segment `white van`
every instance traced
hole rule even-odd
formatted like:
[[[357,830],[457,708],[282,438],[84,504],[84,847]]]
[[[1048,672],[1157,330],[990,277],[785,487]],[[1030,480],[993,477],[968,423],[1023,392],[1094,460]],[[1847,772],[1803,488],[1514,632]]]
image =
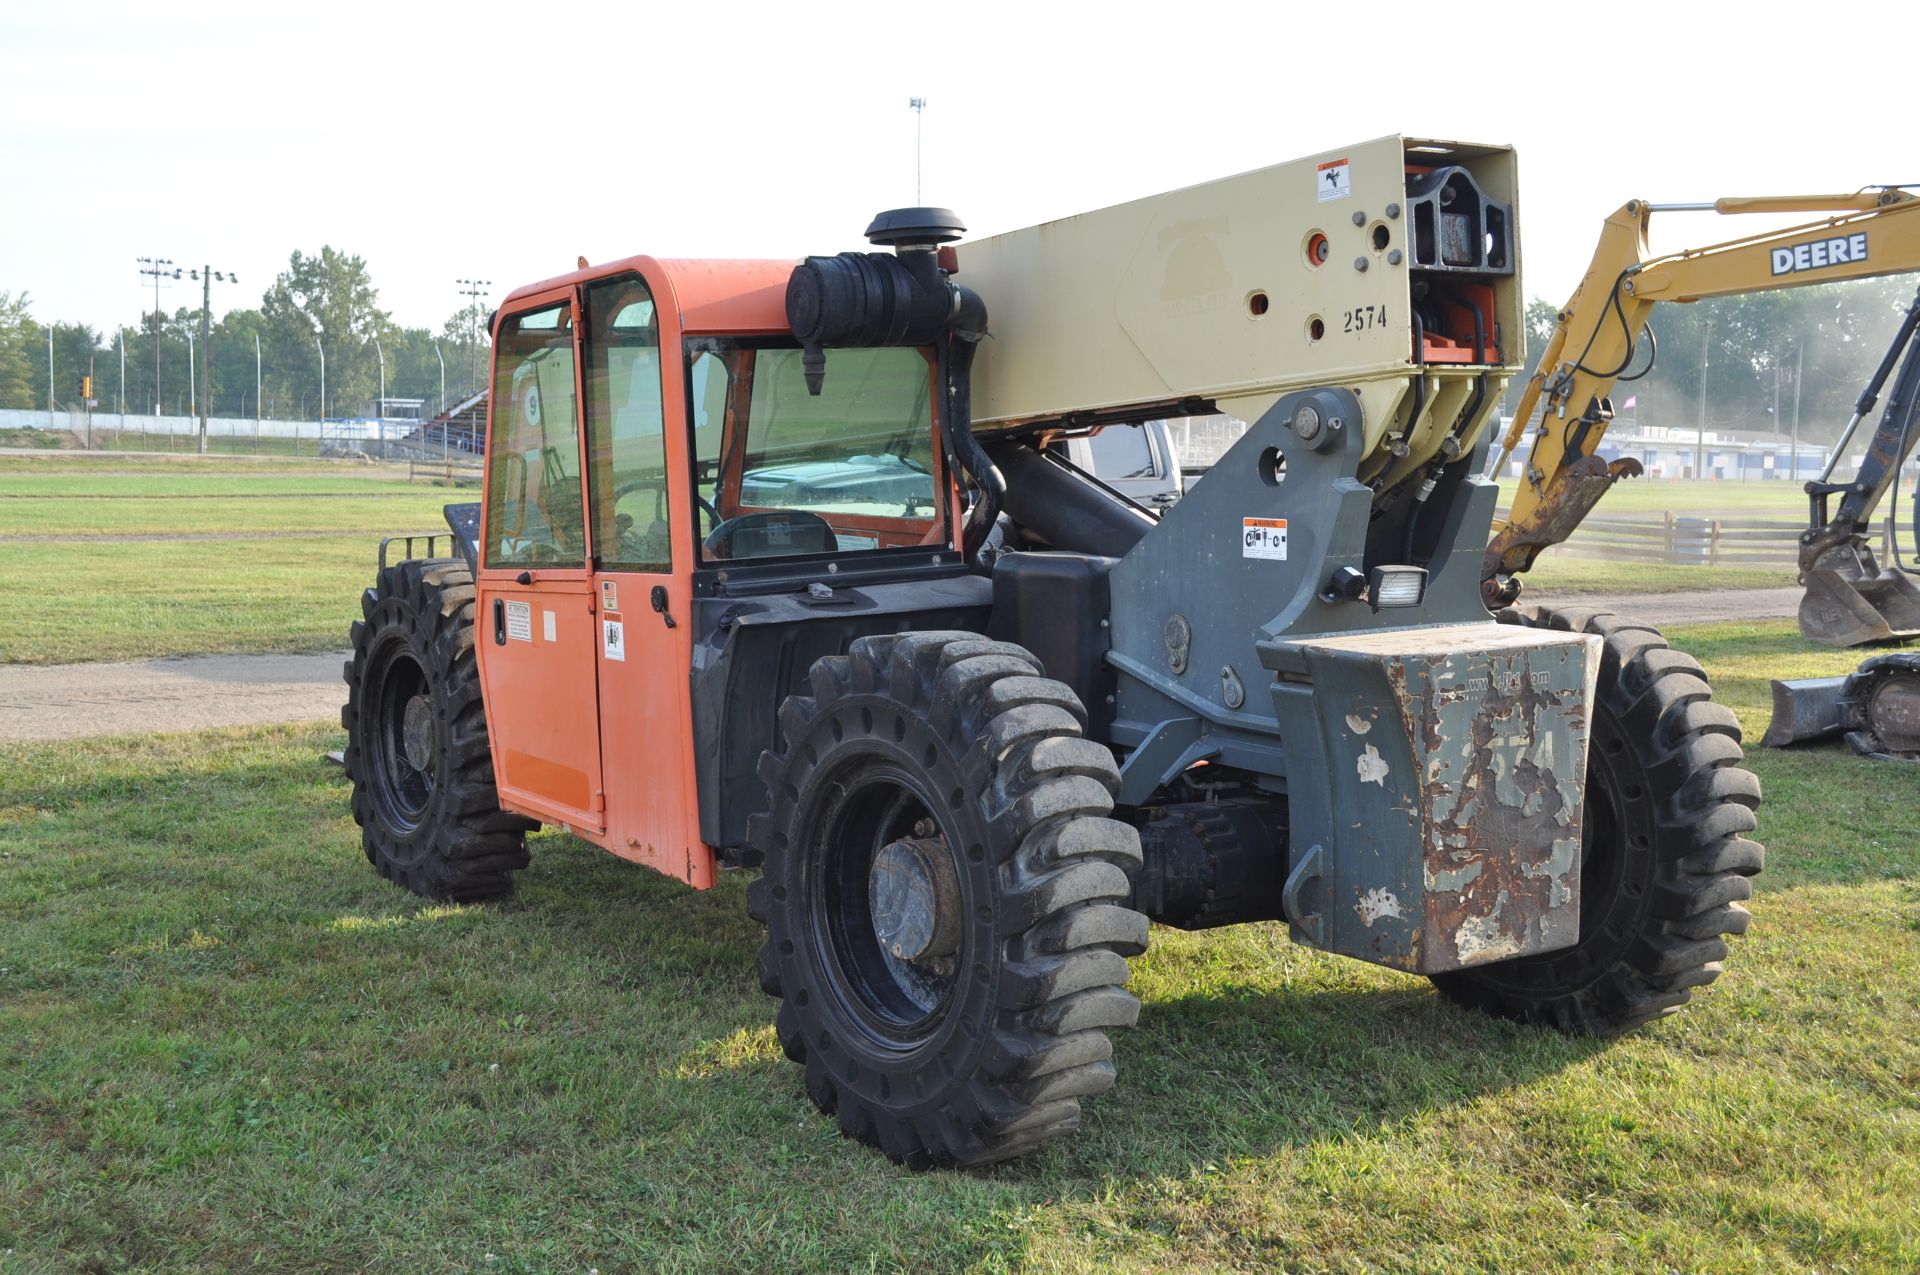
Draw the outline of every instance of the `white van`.
[[[1151,420],[1138,425],[1111,425],[1090,436],[1070,439],[1056,445],[1072,465],[1098,478],[1103,483],[1145,507],[1157,511],[1175,503],[1183,493],[1182,473],[1165,420]]]

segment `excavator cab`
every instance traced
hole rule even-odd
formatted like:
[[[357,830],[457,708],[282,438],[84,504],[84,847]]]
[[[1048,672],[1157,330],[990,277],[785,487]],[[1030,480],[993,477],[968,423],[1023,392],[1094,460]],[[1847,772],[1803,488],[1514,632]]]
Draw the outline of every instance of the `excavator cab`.
[[[1800,577],[1807,590],[1798,613],[1803,636],[1824,646],[1839,647],[1904,641],[1920,637],[1920,584],[1913,569],[1898,561],[1882,568],[1868,541],[1871,518],[1882,500],[1891,498],[1890,516],[1897,504],[1900,471],[1920,440],[1920,294],[1916,294],[1878,367],[1859,398],[1820,479],[1806,483],[1810,526],[1800,539]],[[1832,481],[1862,421],[1872,411],[1897,361],[1900,370],[1877,427],[1867,442],[1851,481]]]

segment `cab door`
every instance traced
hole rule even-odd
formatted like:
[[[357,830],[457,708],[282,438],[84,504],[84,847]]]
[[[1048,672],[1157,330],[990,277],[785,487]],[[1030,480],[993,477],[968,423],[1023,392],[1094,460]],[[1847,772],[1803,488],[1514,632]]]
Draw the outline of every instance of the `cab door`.
[[[678,364],[661,356],[677,342],[643,277],[636,273],[594,282],[584,290],[583,378],[596,604],[599,608],[597,653],[603,765],[608,778],[608,834],[604,844],[615,853],[701,887],[713,884],[713,854],[699,839],[691,733],[690,520],[683,502],[687,486],[671,479],[686,472],[687,442],[682,413],[667,406],[684,401]]]
[[[589,561],[592,547],[585,510],[576,290],[564,287],[517,303],[496,329],[476,636],[496,780],[503,805],[596,838],[605,828],[597,674],[599,642]]]

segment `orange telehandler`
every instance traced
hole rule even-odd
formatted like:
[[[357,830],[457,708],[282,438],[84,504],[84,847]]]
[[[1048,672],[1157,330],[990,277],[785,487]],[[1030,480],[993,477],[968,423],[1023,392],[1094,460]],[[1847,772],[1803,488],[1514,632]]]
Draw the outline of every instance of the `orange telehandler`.
[[[1760,790],[1699,667],[1645,626],[1611,614],[1484,608],[1479,573],[1498,488],[1483,476],[1497,400],[1521,358],[1515,160],[1509,148],[1392,137],[969,243],[946,209],[883,212],[866,231],[875,250],[779,261],[622,260],[519,288],[494,318],[493,383],[482,503],[450,507],[451,552],[383,564],[352,633],[345,761],[367,858],[390,880],[431,898],[484,899],[506,892],[541,822],[703,889],[731,869],[754,873],[746,903],[766,927],[757,970],[809,1098],[848,1134],[909,1165],[976,1165],[1020,1154],[1069,1129],[1115,1075],[1108,1032],[1133,1025],[1140,1007],[1124,984],[1153,922],[1191,929],[1282,919],[1297,942],[1420,975],[1464,1006],[1573,1032],[1622,1033],[1675,1011],[1719,974],[1764,853],[1751,837]],[[1076,465],[1064,441],[1214,409],[1253,423],[1177,503],[1149,510]]]

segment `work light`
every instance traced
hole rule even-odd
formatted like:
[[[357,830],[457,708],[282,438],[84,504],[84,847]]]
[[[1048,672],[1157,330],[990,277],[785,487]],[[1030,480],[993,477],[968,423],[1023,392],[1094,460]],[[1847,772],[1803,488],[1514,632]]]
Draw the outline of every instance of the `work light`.
[[[1427,574],[1426,569],[1411,566],[1395,565],[1375,567],[1370,574],[1366,596],[1369,607],[1376,612],[1384,608],[1418,606],[1423,598]]]

